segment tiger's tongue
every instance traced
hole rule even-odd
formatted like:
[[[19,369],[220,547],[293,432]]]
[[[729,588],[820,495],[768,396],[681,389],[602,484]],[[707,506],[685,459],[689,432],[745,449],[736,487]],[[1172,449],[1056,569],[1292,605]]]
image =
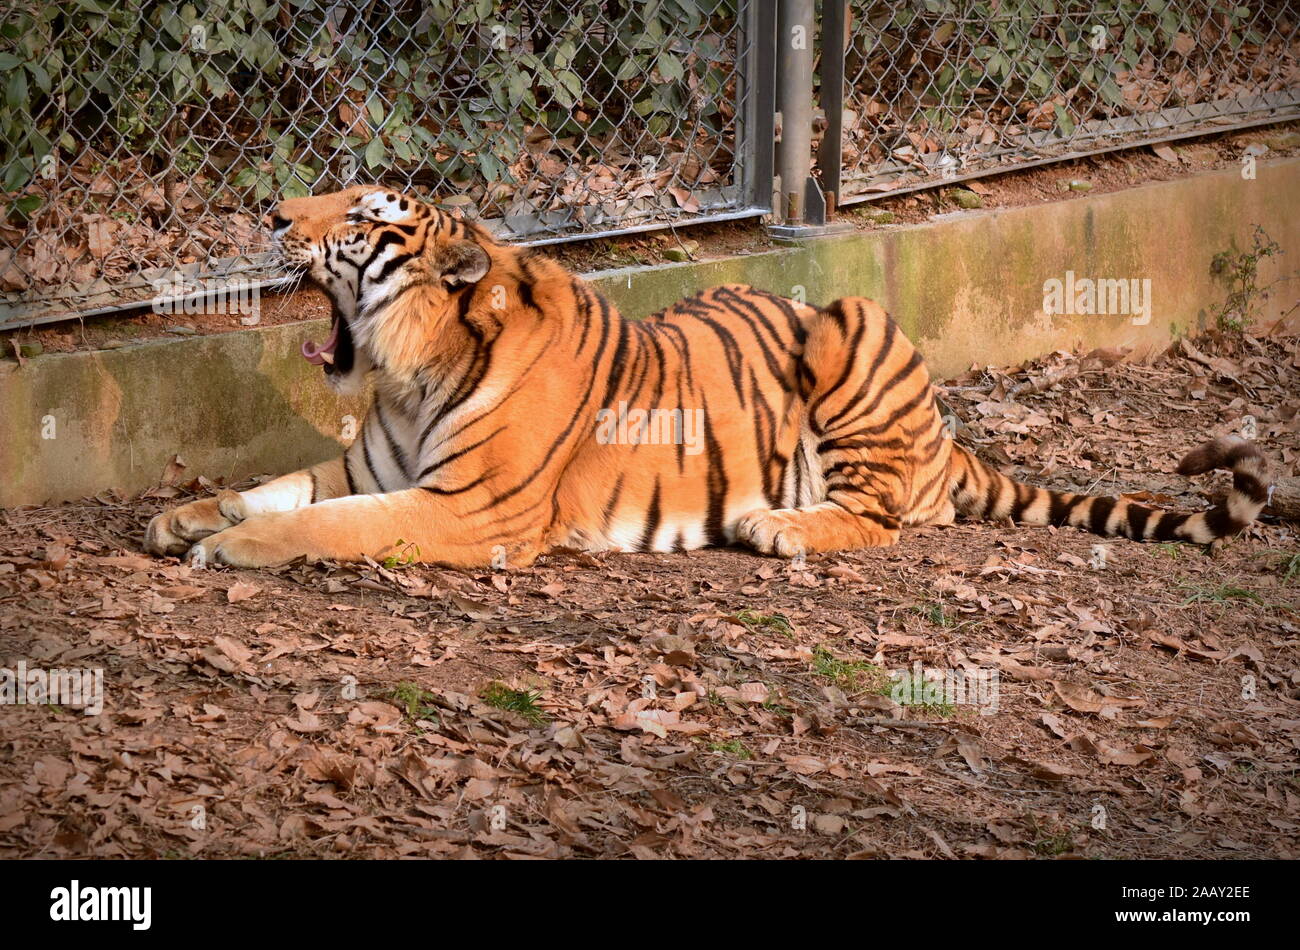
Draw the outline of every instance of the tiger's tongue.
[[[310,341],[304,341],[301,348],[301,354],[306,360],[315,365],[320,365],[328,361],[333,363],[333,352],[338,342],[339,332],[339,323],[336,319],[332,324],[330,334],[322,345],[317,346]]]

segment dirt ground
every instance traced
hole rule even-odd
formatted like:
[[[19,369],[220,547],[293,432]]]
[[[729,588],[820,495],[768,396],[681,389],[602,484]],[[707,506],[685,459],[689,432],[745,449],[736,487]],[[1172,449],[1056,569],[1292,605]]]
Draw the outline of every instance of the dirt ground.
[[[100,716],[53,704],[0,707],[0,855],[24,857],[447,856],[474,857],[1300,857],[1300,544],[1297,524],[1266,518],[1219,549],[1101,540],[1079,531],[977,524],[911,531],[897,547],[783,562],[732,549],[663,556],[556,554],[527,569],[462,573],[418,565],[297,565],[277,571],[204,570],[142,555],[138,541],[151,514],[188,496],[185,488],[161,488],[129,502],[108,494],[76,504],[0,512],[0,662],[6,668],[103,668],[104,706]],[[1189,481],[1172,473],[1180,456],[1203,438],[1253,425],[1276,475],[1300,475],[1300,344],[1293,335],[1182,341],[1146,365],[1112,351],[1053,356],[1013,370],[976,369],[944,388],[963,440],[1022,477],[1059,488],[1133,492],[1167,505],[1202,507],[1227,476]],[[917,669],[997,671],[996,692],[962,697],[918,690]]]

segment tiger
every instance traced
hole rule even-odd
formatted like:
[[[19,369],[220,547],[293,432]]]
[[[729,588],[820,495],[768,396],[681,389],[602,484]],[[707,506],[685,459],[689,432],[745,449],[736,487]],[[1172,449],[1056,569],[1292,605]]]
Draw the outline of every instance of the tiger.
[[[819,307],[740,284],[713,287],[644,319],[625,318],[590,284],[535,247],[501,244],[479,223],[383,186],[355,186],[339,192],[282,200],[267,221],[283,259],[322,288],[332,304],[329,337],[300,351],[338,394],[374,393],[357,436],[338,457],[240,492],[228,489],[162,513],[148,523],[143,544],[149,552],[245,568],[278,566],[298,560],[377,561],[393,556],[465,569],[526,565],[555,550],[669,552],[736,544],[782,558],[894,545],[905,527],[951,524],[957,517],[1034,525],[1072,525],[1104,536],[1211,544],[1251,525],[1267,501],[1267,467],[1255,442],[1224,436],[1193,448],[1177,468],[1184,475],[1231,469],[1233,489],[1216,507],[1194,513],[1163,510],[1128,499],[1050,490],[1015,481],[979,459],[953,437],[920,353],[877,302],[854,296]]]

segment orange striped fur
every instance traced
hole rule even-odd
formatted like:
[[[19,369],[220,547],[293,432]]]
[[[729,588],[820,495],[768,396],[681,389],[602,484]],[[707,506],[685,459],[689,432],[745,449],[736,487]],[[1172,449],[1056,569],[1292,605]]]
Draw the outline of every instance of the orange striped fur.
[[[384,188],[358,187],[334,194],[282,202],[272,220],[287,260],[305,266],[334,303],[334,325],[325,345],[303,347],[334,388],[347,393],[373,381],[374,400],[358,437],[340,457],[242,493],[228,491],[159,515],[147,527],[147,549],[240,566],[278,565],[299,557],[353,560],[396,552],[455,566],[522,565],[560,544],[590,550],[679,550],[738,542],[779,557],[893,544],[904,526],[949,523],[956,516],[1079,526],[1107,536],[1209,542],[1249,526],[1266,501],[1266,472],[1257,447],[1228,437],[1194,449],[1179,469],[1187,475],[1229,467],[1235,488],[1222,506],[1195,514],[1158,510],[1120,498],[1077,496],[1015,483],[948,439],[922,357],[878,304],[856,297],[819,309],[744,286],[718,286],[642,321],[625,320],[590,285],[538,251],[501,246],[478,227]]]

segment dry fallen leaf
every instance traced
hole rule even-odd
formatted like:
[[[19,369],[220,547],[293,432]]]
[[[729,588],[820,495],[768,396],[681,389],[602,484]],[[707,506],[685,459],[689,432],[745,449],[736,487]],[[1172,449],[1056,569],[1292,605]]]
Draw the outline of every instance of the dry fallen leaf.
[[[1143,746],[1137,746],[1132,749],[1126,749],[1114,746],[1104,742],[1097,742],[1097,756],[1103,763],[1111,765],[1133,766],[1141,764],[1154,757],[1154,752]]]
[[[300,709],[296,717],[284,720],[285,724],[292,731],[303,733],[311,733],[325,731],[328,727],[313,713],[304,709]]]
[[[230,603],[236,603],[253,597],[260,593],[262,588],[251,583],[239,581],[233,584],[226,590],[227,601]]]
[[[189,585],[172,585],[158,590],[158,594],[164,598],[175,601],[187,601],[203,597],[208,589]]]
[[[212,640],[218,649],[226,656],[241,666],[246,664],[252,659],[252,651],[242,643],[224,635],[218,635]]]
[[[1153,153],[1165,161],[1174,164],[1179,164],[1180,160],[1177,154],[1171,146],[1162,144],[1160,145],[1152,145],[1151,149]]]
[[[819,759],[808,755],[783,755],[779,757],[791,771],[801,775],[811,775],[825,770],[827,765]]]
[[[1057,694],[1066,705],[1078,712],[1102,715],[1126,708],[1134,708],[1146,705],[1144,700],[1133,698],[1113,697],[1100,694],[1085,686],[1056,680],[1052,680],[1052,684]]]

